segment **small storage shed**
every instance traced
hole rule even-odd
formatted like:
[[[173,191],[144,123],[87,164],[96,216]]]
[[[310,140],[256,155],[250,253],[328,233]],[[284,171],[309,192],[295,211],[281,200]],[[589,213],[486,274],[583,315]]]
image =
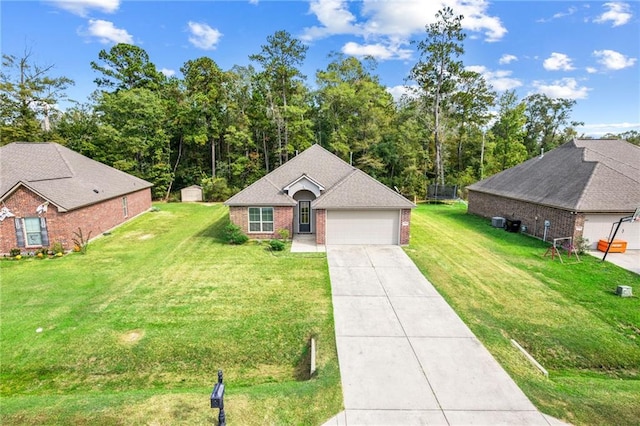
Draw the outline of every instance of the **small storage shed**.
[[[202,187],[197,185],[192,185],[181,190],[181,202],[203,202],[203,194]]]

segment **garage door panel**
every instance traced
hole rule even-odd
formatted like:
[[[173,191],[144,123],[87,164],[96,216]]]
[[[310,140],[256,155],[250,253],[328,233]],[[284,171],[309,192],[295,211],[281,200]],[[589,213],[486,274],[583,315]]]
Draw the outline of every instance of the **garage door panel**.
[[[589,239],[590,247],[595,249],[599,239],[607,239],[615,228],[614,224],[620,220],[623,216],[619,215],[596,215],[592,214],[586,216],[584,225],[583,236]],[[627,242],[627,249],[634,250],[640,249],[640,222],[626,222],[621,224],[615,239],[623,240]]]
[[[338,245],[343,244],[398,244],[399,226],[399,212],[395,210],[331,210],[327,212],[326,229],[326,243]]]

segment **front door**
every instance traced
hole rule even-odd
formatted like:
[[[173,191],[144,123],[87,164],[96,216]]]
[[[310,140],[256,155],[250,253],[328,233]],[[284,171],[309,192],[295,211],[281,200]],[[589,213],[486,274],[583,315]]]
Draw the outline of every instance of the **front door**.
[[[311,233],[311,214],[310,201],[299,201],[298,207],[299,229],[299,233]]]

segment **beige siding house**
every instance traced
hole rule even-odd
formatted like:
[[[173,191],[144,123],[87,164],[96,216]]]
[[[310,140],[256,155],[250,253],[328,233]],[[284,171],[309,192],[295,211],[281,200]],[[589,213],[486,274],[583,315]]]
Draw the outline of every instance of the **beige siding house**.
[[[469,186],[468,191],[469,212],[484,217],[503,217],[510,220],[520,220],[527,233],[550,241],[554,238],[571,237],[588,239],[591,247],[595,249],[599,240],[608,238],[614,223],[625,217],[631,216],[640,205],[640,147],[621,140],[583,140],[575,139],[549,152]],[[640,249],[640,222],[622,224],[616,239],[626,240],[628,249]]]
[[[318,244],[382,244],[405,245],[409,242],[411,210],[415,205],[404,197],[358,169],[345,162],[319,145],[314,145],[224,202],[229,206],[231,220],[252,238],[277,238],[279,229],[286,229],[292,234],[314,234]]]

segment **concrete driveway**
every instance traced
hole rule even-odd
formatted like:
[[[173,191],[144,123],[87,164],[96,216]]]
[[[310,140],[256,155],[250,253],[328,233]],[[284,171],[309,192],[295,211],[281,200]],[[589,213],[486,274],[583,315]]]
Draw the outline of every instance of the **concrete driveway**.
[[[472,424],[545,425],[562,423],[539,412],[435,289],[424,277],[403,250],[396,246],[327,246],[327,253],[332,289],[337,346],[342,382],[345,410],[324,425],[465,425]]]
[[[640,275],[640,250],[626,250],[626,253],[608,253],[606,257],[606,261],[614,264],[635,273]],[[598,251],[590,251],[589,254],[600,259],[603,259],[605,253]]]

